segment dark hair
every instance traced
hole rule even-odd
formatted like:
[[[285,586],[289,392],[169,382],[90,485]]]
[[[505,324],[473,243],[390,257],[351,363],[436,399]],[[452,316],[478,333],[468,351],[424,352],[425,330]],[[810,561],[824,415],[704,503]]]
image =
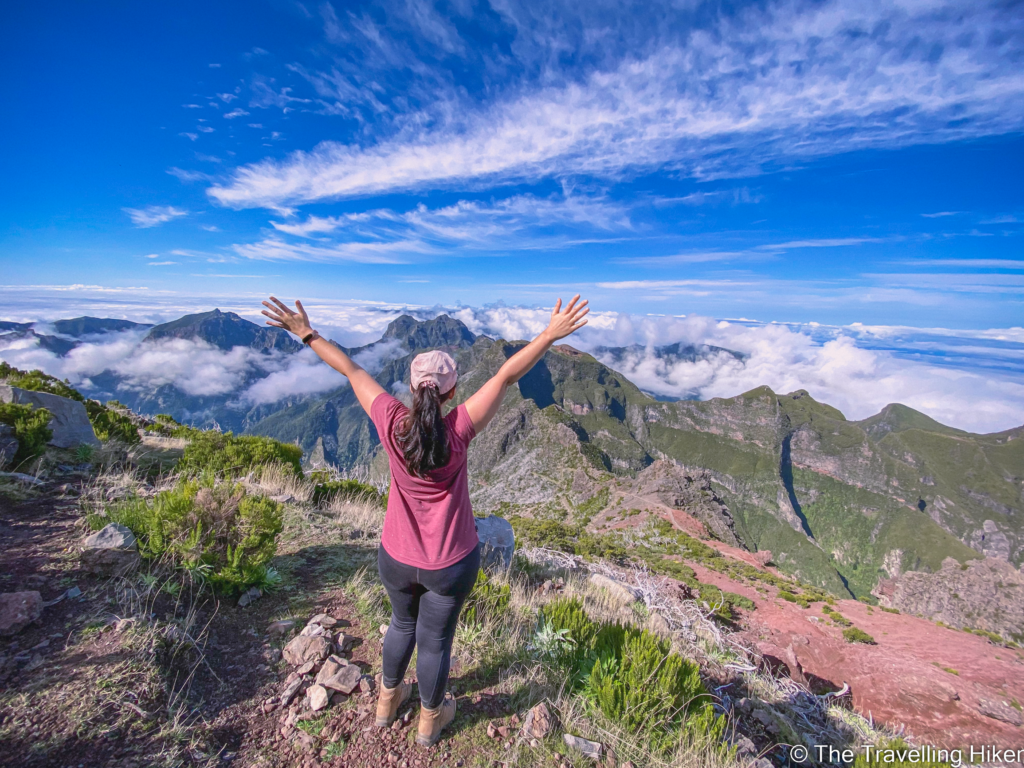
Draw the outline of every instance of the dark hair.
[[[397,426],[396,437],[402,445],[406,467],[410,474],[423,478],[428,472],[446,466],[450,458],[450,448],[441,406],[446,398],[440,394],[436,387],[422,384],[414,390],[412,406],[408,414]]]

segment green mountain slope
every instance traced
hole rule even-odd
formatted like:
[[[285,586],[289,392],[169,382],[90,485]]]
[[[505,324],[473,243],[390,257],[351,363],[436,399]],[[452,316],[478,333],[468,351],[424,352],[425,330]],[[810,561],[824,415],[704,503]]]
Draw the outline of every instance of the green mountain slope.
[[[473,500],[478,512],[499,510],[555,519],[605,520],[613,506],[641,486],[644,469],[661,459],[683,487],[694,472],[710,478],[716,503],[699,501],[709,494],[685,496],[689,510],[717,539],[755,551],[769,549],[781,569],[834,592],[866,596],[880,581],[908,570],[937,571],[948,556],[962,563],[986,553],[1019,564],[1024,552],[1021,530],[1024,428],[996,435],[974,435],[950,428],[904,406],[894,405],[861,422],[847,421],[841,412],[801,391],[781,396],[763,386],[733,398],[669,402],[658,401],[591,356],[565,345],[554,348],[509,394],[492,426],[475,441],[470,455]],[[346,386],[322,398],[297,403],[250,425],[253,432],[300,443],[312,459],[349,467],[372,463],[380,447],[375,432]],[[390,391],[406,392],[411,355],[432,347],[445,348],[456,357],[461,375],[456,403],[463,401],[524,343],[473,337],[460,322],[444,316],[422,324],[406,316],[394,322],[380,343],[400,341],[402,355],[385,364],[376,378]]]

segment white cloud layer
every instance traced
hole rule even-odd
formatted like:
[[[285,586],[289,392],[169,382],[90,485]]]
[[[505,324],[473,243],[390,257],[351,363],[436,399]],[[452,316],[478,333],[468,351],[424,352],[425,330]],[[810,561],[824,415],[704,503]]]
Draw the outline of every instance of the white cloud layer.
[[[1024,424],[1024,327],[975,331],[889,326],[796,326],[748,321],[722,321],[703,316],[655,317],[593,312],[588,327],[567,341],[580,349],[641,344],[643,349],[615,364],[633,383],[650,392],[669,397],[730,397],[764,384],[780,394],[806,388],[814,398],[839,408],[849,419],[862,419],[897,401],[916,409],[944,423],[975,432],[1000,431]],[[141,331],[107,335],[78,347],[62,359],[39,347],[34,339],[0,338],[0,358],[20,368],[37,368],[89,389],[91,378],[108,369],[120,375],[130,388],[147,389],[169,384],[192,396],[228,396],[241,407],[278,402],[282,399],[322,393],[343,385],[345,380],[306,351],[290,356],[264,355],[245,348],[223,351],[201,342],[178,340],[141,344]],[[475,333],[508,339],[531,339],[547,325],[551,310],[509,307],[429,309],[367,304],[334,305],[309,301],[305,306],[322,331],[350,347],[380,338],[387,324],[405,310],[425,319],[444,311],[464,322]],[[708,355],[692,363],[658,360],[652,347],[675,343],[712,345],[743,353],[742,361],[728,354]],[[404,352],[394,343],[375,344],[357,358],[372,372]]]
[[[207,190],[212,198],[224,206],[280,208],[321,200],[417,188],[441,188],[473,181],[493,183],[583,174],[609,179],[663,167],[701,178],[755,173],[764,163],[869,148],[961,139],[1019,130],[1024,122],[1024,80],[1019,75],[1020,15],[997,3],[880,2],[845,0],[811,4],[797,0],[716,13],[714,26],[693,26],[676,40],[654,33],[638,54],[626,46],[617,59],[568,80],[555,74],[497,89],[498,96],[475,101],[446,86],[434,104],[423,105],[395,118],[393,133],[353,143],[329,141],[281,160],[269,159],[237,169],[230,179]],[[334,92],[340,103],[352,81],[336,73],[304,74],[324,95]],[[424,37],[434,34],[417,19],[409,19]],[[372,36],[386,56],[392,41]],[[344,43],[347,34],[335,21],[336,42]],[[544,68],[542,60],[523,63]],[[391,65],[402,63],[396,52]]]

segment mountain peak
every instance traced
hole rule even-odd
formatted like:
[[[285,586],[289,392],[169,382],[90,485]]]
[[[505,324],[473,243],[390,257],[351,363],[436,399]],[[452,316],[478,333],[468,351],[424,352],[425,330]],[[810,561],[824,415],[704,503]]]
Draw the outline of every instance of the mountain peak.
[[[876,415],[863,420],[859,424],[872,438],[879,439],[891,432],[901,432],[912,429],[948,435],[961,435],[968,434],[963,431],[944,425],[928,416],[907,406],[897,403],[892,403],[887,405]]]
[[[187,315],[176,320],[153,327],[145,337],[147,342],[170,338],[199,339],[225,350],[240,346],[248,347],[266,352],[277,350],[289,353],[300,351],[302,345],[290,337],[286,331],[271,327],[262,327],[243,318],[232,312],[225,312],[215,309],[209,312]]]
[[[464,323],[444,313],[430,320],[420,321],[409,315],[402,315],[390,323],[383,335],[383,339],[399,339],[411,351],[442,347],[452,347],[459,348],[471,346],[476,337]]]

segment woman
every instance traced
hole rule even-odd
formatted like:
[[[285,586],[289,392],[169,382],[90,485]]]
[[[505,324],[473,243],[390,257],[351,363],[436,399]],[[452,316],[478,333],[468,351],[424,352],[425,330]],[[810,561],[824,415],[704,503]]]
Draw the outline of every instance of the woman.
[[[456,362],[447,354],[438,350],[418,355],[411,364],[412,409],[388,394],[365,370],[311,328],[307,314],[298,300],[293,311],[275,297],[263,302],[267,324],[288,330],[310,346],[322,360],[349,379],[357,399],[372,420],[389,459],[391,485],[378,559],[379,574],[392,602],[392,619],[383,644],[383,678],[377,707],[376,726],[390,726],[400,707],[411,695],[412,685],[403,680],[414,649],[418,645],[417,678],[422,706],[416,742],[429,747],[455,716],[456,702],[447,689],[452,642],[461,609],[475,582],[481,560],[470,501],[466,462],[469,443],[494,417],[508,387],[527,373],[556,341],[586,325],[587,304],[577,294],[563,311],[559,298],[547,329],[503,364],[498,372],[463,404],[442,415],[442,405],[454,397],[457,379]]]

